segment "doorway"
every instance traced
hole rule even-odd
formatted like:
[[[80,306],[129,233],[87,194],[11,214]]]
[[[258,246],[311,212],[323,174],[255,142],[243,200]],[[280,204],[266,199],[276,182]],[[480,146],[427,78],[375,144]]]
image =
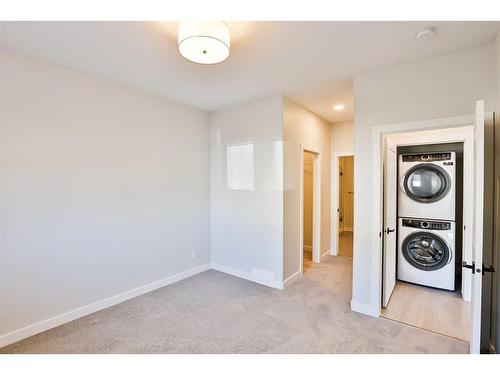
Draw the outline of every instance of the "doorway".
[[[341,156],[339,159],[339,195],[338,200],[339,204],[338,211],[339,215],[338,236],[338,255],[343,256],[352,257],[353,247],[353,226],[354,204],[354,156]]]
[[[313,201],[314,194],[313,190],[314,182],[314,173],[313,168],[314,158],[314,154],[304,151],[303,160],[303,216],[303,271],[306,272],[312,266],[313,260]]]
[[[381,291],[381,316],[386,318],[465,341],[470,341],[471,333],[470,275],[462,272],[462,263],[471,255],[472,239],[464,228],[471,228],[471,204],[473,189],[473,150],[470,146],[473,138],[473,129],[470,125],[459,128],[428,130],[387,134],[383,138],[383,230],[380,235],[383,240]]]
[[[320,263],[321,257],[320,251],[321,237],[321,170],[320,165],[321,162],[320,153],[310,148],[303,148],[301,154],[301,164],[300,183],[301,191],[300,195],[301,199],[300,208],[300,258],[301,272],[304,273],[315,263]]]

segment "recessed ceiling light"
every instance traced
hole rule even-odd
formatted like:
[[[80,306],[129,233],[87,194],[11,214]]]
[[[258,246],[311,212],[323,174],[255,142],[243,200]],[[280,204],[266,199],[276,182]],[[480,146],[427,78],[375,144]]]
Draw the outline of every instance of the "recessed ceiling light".
[[[333,106],[333,109],[336,111],[340,111],[344,109],[344,105],[342,104],[337,104]]]
[[[180,54],[187,59],[194,62],[202,64],[215,64],[223,61],[228,58],[230,50],[230,32],[228,27],[223,21],[211,21],[207,22],[182,22],[179,27],[178,34],[178,46]]]
[[[434,38],[436,33],[436,29],[432,27],[428,27],[419,31],[415,34],[415,39],[419,40],[429,40]]]

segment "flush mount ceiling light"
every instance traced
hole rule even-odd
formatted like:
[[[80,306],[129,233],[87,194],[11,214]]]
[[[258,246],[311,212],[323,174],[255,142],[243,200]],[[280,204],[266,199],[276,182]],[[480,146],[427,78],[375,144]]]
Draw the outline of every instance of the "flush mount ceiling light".
[[[223,21],[211,21],[203,22],[187,21],[180,24],[178,32],[178,46],[180,54],[187,59],[194,62],[202,64],[215,64],[223,61],[228,58],[230,49],[230,32],[228,27]]]
[[[333,106],[333,109],[336,111],[340,111],[344,109],[344,105],[342,104],[337,104]]]

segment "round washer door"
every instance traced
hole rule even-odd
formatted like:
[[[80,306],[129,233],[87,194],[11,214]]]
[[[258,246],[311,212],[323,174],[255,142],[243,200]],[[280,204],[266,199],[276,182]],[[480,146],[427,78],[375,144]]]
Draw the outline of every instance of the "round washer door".
[[[416,201],[423,203],[430,203],[435,202],[443,198],[450,191],[451,185],[451,180],[448,174],[444,169],[437,165],[428,163],[423,163],[415,166],[408,170],[404,177],[403,185],[407,196]]]
[[[442,238],[430,232],[415,232],[406,237],[402,245],[402,253],[405,259],[413,266],[421,270],[428,271],[432,271],[437,270],[445,266],[449,262],[451,254],[450,248]]]

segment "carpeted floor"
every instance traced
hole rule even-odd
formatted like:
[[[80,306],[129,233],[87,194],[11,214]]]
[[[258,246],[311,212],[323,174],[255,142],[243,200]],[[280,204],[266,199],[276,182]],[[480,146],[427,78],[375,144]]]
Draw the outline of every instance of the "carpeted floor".
[[[381,318],[372,318],[350,311],[352,257],[330,257],[320,264],[316,264],[303,276],[283,291],[276,290],[212,270],[69,323],[1,349],[0,353],[464,353],[468,352],[468,343],[415,328]]]

